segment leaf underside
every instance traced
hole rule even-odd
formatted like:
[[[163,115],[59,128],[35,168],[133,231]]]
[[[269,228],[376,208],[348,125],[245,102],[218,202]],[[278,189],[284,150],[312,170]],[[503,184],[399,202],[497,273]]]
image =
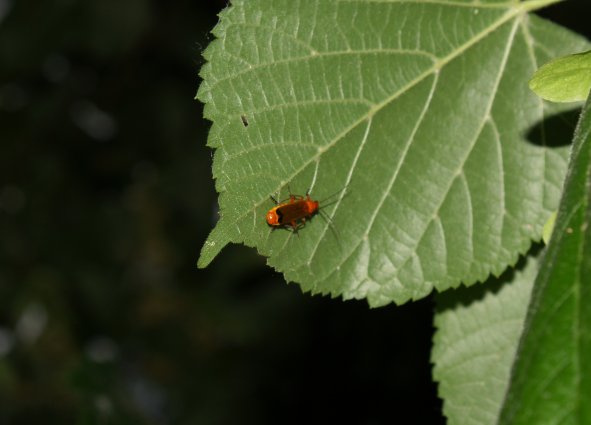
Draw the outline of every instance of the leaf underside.
[[[437,295],[437,313],[435,319],[436,332],[432,354],[433,374],[438,384],[438,394],[444,400],[443,411],[450,424],[465,424],[492,425],[498,423],[502,406],[509,384],[511,367],[513,363],[524,324],[532,287],[538,270],[538,259],[532,256],[524,260],[517,271],[489,281],[486,285],[463,288]]]
[[[539,65],[556,56],[582,50],[587,43],[568,31],[526,13],[528,3],[445,1],[281,0],[239,0],[222,13],[214,32],[217,38],[206,50],[198,98],[205,103],[205,116],[213,122],[208,144],[215,149],[213,171],[219,193],[220,219],[202,250],[199,265],[204,268],[229,241],[256,247],[287,280],[299,282],[304,290],[353,298],[367,298],[372,306],[421,298],[432,291],[485,280],[490,273],[498,275],[541,235],[543,225],[557,204],[565,168],[566,138],[549,137],[543,120],[564,110],[543,102],[528,90],[527,81]],[[320,200],[344,188],[323,211],[330,220],[314,217],[297,235],[284,230],[270,232],[264,214],[274,205],[268,196],[288,197],[288,187],[298,195],[311,188],[312,197]]]

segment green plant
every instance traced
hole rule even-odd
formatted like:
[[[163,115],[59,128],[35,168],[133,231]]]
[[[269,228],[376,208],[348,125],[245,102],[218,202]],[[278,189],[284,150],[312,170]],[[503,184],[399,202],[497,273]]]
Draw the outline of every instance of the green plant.
[[[450,423],[516,423],[513,414],[529,395],[518,368],[509,391],[510,371],[518,349],[531,292],[541,259],[532,252],[514,267],[542,235],[543,226],[558,205],[567,165],[569,135],[557,127],[574,107],[544,102],[528,90],[527,80],[540,65],[555,57],[587,49],[590,44],[579,36],[528,13],[556,1],[388,1],[354,0],[278,1],[236,1],[220,15],[220,21],[213,32],[216,38],[204,53],[206,59],[198,98],[205,103],[205,116],[213,122],[208,144],[215,149],[213,171],[219,196],[220,219],[201,252],[199,267],[205,267],[229,241],[255,247],[289,281],[298,282],[304,290],[348,298],[366,298],[372,307],[418,299],[432,293],[487,280],[491,274],[500,277],[494,282],[442,294],[435,321],[438,329],[433,352],[434,372]],[[310,189],[318,199],[347,187],[326,210],[340,236],[332,236],[327,222],[312,219],[296,238],[288,231],[270,233],[263,216],[272,205],[269,195],[286,196],[289,187],[298,194]],[[584,181],[586,174],[572,167],[584,167],[587,108],[580,125],[569,180]],[[589,266],[588,246],[583,241],[575,247],[581,269],[568,280],[570,290],[583,297],[582,281]],[[537,303],[530,308],[526,329],[536,329],[536,323],[554,319],[541,308],[548,296],[533,292]],[[538,280],[550,280],[560,261],[546,253]],[[578,216],[566,206],[567,190],[554,233],[566,231],[565,222]],[[535,349],[540,340],[525,334],[521,347],[522,359]],[[577,212],[587,224],[589,207],[579,189]],[[587,327],[581,308],[563,313]],[[562,240],[554,235],[548,253],[561,252]],[[580,328],[584,347],[577,354],[586,354],[586,328]],[[583,387],[571,393],[582,406]],[[573,418],[584,418],[584,411],[574,409]],[[580,369],[573,376],[586,383]]]
[[[529,83],[531,89],[544,99],[556,102],[565,102],[582,101],[586,99],[588,94],[591,89],[591,51],[570,55],[553,60],[539,69]]]

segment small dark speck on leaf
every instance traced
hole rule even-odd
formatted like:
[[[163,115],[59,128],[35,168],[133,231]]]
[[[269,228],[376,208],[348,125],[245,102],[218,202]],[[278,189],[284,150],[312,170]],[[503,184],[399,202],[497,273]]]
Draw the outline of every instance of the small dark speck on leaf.
[[[243,123],[244,127],[248,127],[249,124],[246,116],[245,115],[241,115],[242,125]]]

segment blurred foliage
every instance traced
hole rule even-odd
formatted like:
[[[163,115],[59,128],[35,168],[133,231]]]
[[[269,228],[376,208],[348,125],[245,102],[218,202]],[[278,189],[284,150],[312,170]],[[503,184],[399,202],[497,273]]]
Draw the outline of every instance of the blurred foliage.
[[[209,123],[202,119],[202,106],[194,100],[202,51],[223,1],[89,0],[18,1],[0,0],[0,424],[49,424],[308,423],[314,412],[315,422],[386,423],[411,415],[415,423],[436,423],[443,420],[429,366],[432,306],[429,299],[397,308],[369,310],[366,304],[306,296],[266,267],[263,259],[243,247],[231,247],[205,271],[195,269],[197,253],[216,219],[216,200],[210,168],[211,152],[205,145]]]

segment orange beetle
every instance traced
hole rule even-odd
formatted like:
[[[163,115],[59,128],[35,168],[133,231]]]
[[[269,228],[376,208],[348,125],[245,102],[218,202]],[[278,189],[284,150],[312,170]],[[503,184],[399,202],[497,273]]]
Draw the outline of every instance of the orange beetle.
[[[277,204],[266,213],[266,220],[268,225],[274,228],[284,228],[291,227],[292,231],[297,232],[297,230],[305,225],[306,219],[310,218],[314,215],[319,212],[319,202],[311,199],[307,192],[305,196],[295,195],[291,195],[287,201],[277,202],[272,196],[271,199]]]
[[[271,196],[270,198],[276,205],[267,212],[266,217],[267,224],[273,228],[280,228],[291,229],[295,234],[301,228],[305,226],[306,220],[311,219],[314,215],[319,214],[323,217],[333,232],[336,234],[336,230],[332,227],[332,221],[328,215],[323,213],[322,209],[336,202],[337,201],[330,202],[320,207],[320,203],[324,202],[346,189],[345,187],[321,201],[312,200],[308,190],[304,196],[291,194],[289,198],[283,201],[279,202]]]

